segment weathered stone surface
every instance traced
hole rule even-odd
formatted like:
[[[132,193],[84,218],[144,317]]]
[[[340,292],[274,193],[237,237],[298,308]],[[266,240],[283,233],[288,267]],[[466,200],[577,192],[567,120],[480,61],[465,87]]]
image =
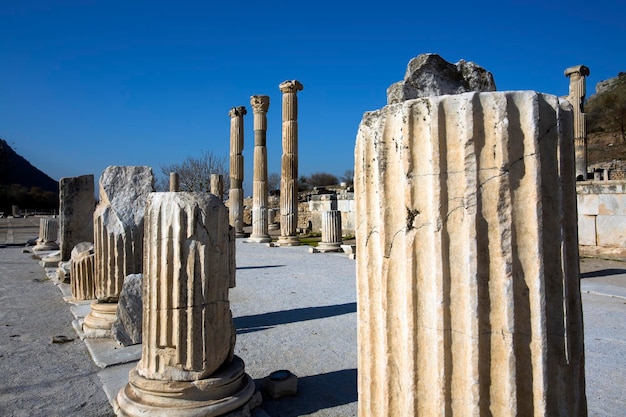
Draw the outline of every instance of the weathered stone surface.
[[[243,224],[243,215],[244,211],[243,198],[243,190],[242,186],[244,177],[244,162],[243,158],[244,138],[244,131],[243,120],[244,116],[247,112],[245,106],[232,107],[229,112],[230,122],[230,173],[229,202],[229,221],[231,226],[235,228],[235,237],[244,237]]]
[[[296,231],[298,224],[298,198],[297,194],[298,168],[298,103],[297,92],[303,90],[303,85],[297,80],[287,80],[280,84],[279,88],[283,94],[282,101],[282,147],[283,151],[281,165],[280,210],[281,208],[280,223],[281,235],[276,243],[281,246],[296,246],[300,243]]]
[[[270,100],[269,96],[263,95],[255,95],[251,97],[251,104],[254,114],[254,133],[255,137],[254,156],[252,225],[252,232],[249,239],[250,242],[259,243],[266,243],[271,241],[268,231],[268,194],[267,179],[268,175],[267,162],[266,132],[267,130],[267,113],[269,109]]]
[[[117,398],[121,415],[215,416],[224,415],[246,406],[254,392],[254,382],[244,371],[243,361],[233,355],[236,333],[233,324],[228,297],[229,285],[235,272],[233,265],[234,253],[234,230],[229,225],[227,209],[214,194],[179,192],[175,193],[154,193],[150,195],[146,211],[145,236],[144,294],[142,358],[130,374],[129,382],[119,393]]]
[[[410,60],[403,80],[393,84],[388,88],[387,93],[388,104],[393,104],[416,98],[455,94],[474,91],[481,92],[495,91],[496,87],[492,74],[474,63],[462,60],[454,64],[448,62],[436,54],[422,54]]]
[[[60,252],[61,260],[68,261],[71,257],[71,251],[77,243],[86,241],[89,242],[94,239],[93,216],[95,207],[94,186],[94,179],[93,175],[85,175],[77,177],[60,178],[59,187],[60,213],[59,220],[59,234]]]
[[[94,273],[95,269],[94,264],[95,260],[94,247],[93,243],[89,242],[81,242],[72,249],[71,256],[71,265],[70,278],[72,294],[76,300],[88,300],[95,299],[95,284]]]
[[[142,339],[142,311],[143,307],[142,300],[142,292],[143,274],[130,274],[125,279],[118,303],[116,316],[116,320],[113,324],[112,329],[112,335],[122,346],[128,346],[141,343]]]
[[[32,247],[34,252],[41,251],[46,251],[59,250],[59,245],[57,244],[58,234],[59,225],[57,220],[52,218],[41,218],[40,221],[39,235],[36,246]]]
[[[584,103],[586,92],[586,78],[590,73],[589,68],[583,65],[577,65],[566,69],[564,73],[570,80],[569,93],[568,97],[573,109],[574,124],[573,124],[575,148],[576,166],[576,178],[583,181],[587,179],[587,139],[586,116],[584,113]]]
[[[103,173],[100,179],[100,201],[94,214],[95,246],[95,261],[96,293],[98,300],[116,302],[119,296],[125,276],[142,272],[144,218],[146,201],[149,194],[154,191],[154,176],[151,168],[143,166],[110,166]]]
[[[355,192],[357,203],[357,246],[358,366],[359,415],[373,417],[462,415],[483,416],[585,416],[583,321],[580,296],[576,218],[575,172],[571,107],[556,97],[529,92],[471,93],[410,100],[365,114],[359,128],[355,153]]]
[[[341,212],[337,210],[330,210],[322,212],[321,240],[316,249],[321,252],[325,252],[340,251],[342,242],[342,233]]]

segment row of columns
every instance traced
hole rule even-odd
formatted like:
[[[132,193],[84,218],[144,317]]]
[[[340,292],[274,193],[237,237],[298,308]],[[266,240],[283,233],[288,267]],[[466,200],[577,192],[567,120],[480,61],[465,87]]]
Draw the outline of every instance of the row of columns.
[[[298,158],[297,92],[303,90],[303,86],[298,80],[289,80],[278,85],[283,94],[282,107],[282,148],[280,213],[281,234],[277,243],[282,246],[296,246],[300,243],[296,233],[298,215],[297,196]],[[253,188],[252,231],[249,242],[264,243],[271,241],[268,231],[268,179],[266,139],[267,131],[267,114],[271,99],[266,95],[252,95],[250,101],[254,117],[254,155]],[[243,117],[247,112],[244,106],[230,108],[229,115],[231,119],[230,132],[230,183],[229,202],[230,207],[229,223],[235,229],[235,237],[244,237],[243,222]]]

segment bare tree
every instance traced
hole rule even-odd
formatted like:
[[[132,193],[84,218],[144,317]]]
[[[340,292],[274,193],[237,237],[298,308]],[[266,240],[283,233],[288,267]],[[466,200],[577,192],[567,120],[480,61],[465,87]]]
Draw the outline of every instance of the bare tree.
[[[271,193],[279,190],[280,188],[281,177],[280,174],[276,173],[271,173],[268,175],[267,184],[268,192]]]
[[[157,185],[158,190],[169,190],[169,176],[171,172],[175,172],[179,174],[181,191],[206,192],[210,192],[210,182],[211,174],[221,174],[224,178],[224,192],[227,192],[230,184],[228,178],[227,157],[220,157],[209,151],[202,151],[199,157],[189,156],[181,163],[163,164],[160,166],[163,176]]]
[[[348,185],[353,185],[354,181],[354,170],[350,169],[349,169],[345,171],[341,178],[341,181],[346,183]]]
[[[311,174],[308,178],[307,183],[312,186],[318,186],[335,185],[339,182],[336,176],[332,174],[325,172],[316,172]]]

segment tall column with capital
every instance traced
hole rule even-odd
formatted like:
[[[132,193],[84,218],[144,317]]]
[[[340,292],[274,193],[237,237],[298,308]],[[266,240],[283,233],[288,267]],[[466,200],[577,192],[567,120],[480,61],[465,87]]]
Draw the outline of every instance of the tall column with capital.
[[[244,237],[245,235],[243,228],[243,186],[244,170],[243,155],[242,155],[244,143],[243,117],[247,112],[245,106],[232,107],[229,112],[230,122],[230,175],[229,202],[229,220],[230,224],[235,230],[235,237]]]
[[[585,77],[590,74],[589,68],[583,65],[570,67],[565,70],[565,76],[570,78],[570,82],[568,99],[572,105],[573,109],[574,123],[574,138],[576,166],[576,176],[577,180],[587,180],[587,142],[586,119],[583,106],[586,93],[586,82]]]
[[[280,204],[281,208],[281,235],[277,243],[282,246],[299,246],[299,240],[296,234],[296,230],[298,219],[298,200],[297,196],[298,158],[297,92],[303,89],[303,85],[298,80],[288,80],[278,85],[283,94],[282,103],[282,146],[283,150],[282,161]]]
[[[268,194],[267,179],[268,175],[267,164],[266,132],[267,130],[267,119],[266,115],[269,108],[269,96],[263,95],[255,95],[251,97],[251,105],[253,109],[254,117],[254,138],[255,142],[254,151],[253,196],[252,223],[252,233],[248,241],[259,243],[266,243],[271,241],[268,231]]]

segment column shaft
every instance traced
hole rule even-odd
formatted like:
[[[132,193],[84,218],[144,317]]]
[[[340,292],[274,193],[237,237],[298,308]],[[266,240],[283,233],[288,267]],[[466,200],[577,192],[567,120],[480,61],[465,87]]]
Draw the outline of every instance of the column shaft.
[[[268,198],[267,179],[268,175],[267,162],[266,136],[267,124],[267,112],[269,108],[269,96],[256,95],[251,97],[251,104],[253,108],[254,116],[254,133],[255,137],[254,158],[253,193],[252,224],[252,233],[249,240],[257,243],[270,242],[271,239],[268,233]]]
[[[247,112],[243,105],[238,107],[234,107],[229,111],[230,121],[230,167],[229,208],[229,223],[235,230],[235,237],[241,237],[245,236],[243,218],[243,190],[244,168],[244,162],[242,153],[244,145],[244,132],[243,117]]]

